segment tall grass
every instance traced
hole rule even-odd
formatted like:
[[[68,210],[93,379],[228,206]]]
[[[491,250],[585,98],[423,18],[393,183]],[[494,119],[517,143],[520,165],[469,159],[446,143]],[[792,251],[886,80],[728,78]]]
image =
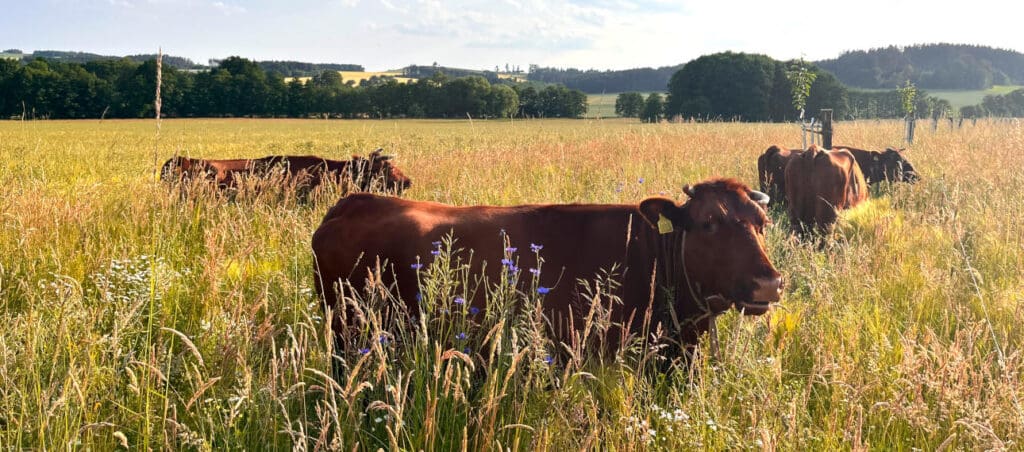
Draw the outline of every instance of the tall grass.
[[[336,348],[313,289],[310,235],[341,192],[328,188],[299,203],[291,193],[244,186],[231,198],[197,185],[185,197],[152,180],[152,121],[0,122],[0,309],[6,320],[0,327],[0,448],[301,449],[681,449],[1020,449],[1024,437],[1021,378],[1024,307],[1024,215],[1020,209],[1024,129],[1010,122],[922,132],[908,155],[924,177],[920,184],[881,187],[870,202],[844,214],[830,245],[823,249],[791,239],[780,215],[767,237],[772,260],[789,281],[782,305],[759,319],[728,313],[718,321],[719,358],[702,358],[671,373],[661,372],[656,333],[638,333],[627,349],[605,352],[607,287],[615,278],[590,281],[594,309],[588,335],[562,345],[548,334],[536,308],[542,300],[527,271],[491,286],[476,286],[465,264],[472,254],[446,242],[421,270],[423,312],[408,312],[384,290],[346,291],[348,307],[330,315],[354,315],[360,328]],[[640,125],[625,121],[380,121],[172,120],[162,122],[160,152],[205,157],[251,157],[274,153],[314,153],[338,158],[384,146],[415,183],[407,197],[459,204],[509,204],[531,202],[633,202],[662,192],[679,198],[681,185],[717,175],[734,176],[754,185],[756,156],[770,144],[798,145],[794,126],[749,124]],[[838,124],[836,143],[878,148],[899,143],[900,123],[868,121]],[[474,290],[488,290],[488,310],[474,313],[456,300]]]

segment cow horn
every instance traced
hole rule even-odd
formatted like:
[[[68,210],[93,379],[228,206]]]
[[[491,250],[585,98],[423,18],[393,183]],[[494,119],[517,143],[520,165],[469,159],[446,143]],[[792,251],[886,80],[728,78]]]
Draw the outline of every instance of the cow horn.
[[[748,194],[751,200],[757,203],[763,207],[766,207],[770,201],[770,197],[766,194],[762,192],[754,190],[750,190]]]

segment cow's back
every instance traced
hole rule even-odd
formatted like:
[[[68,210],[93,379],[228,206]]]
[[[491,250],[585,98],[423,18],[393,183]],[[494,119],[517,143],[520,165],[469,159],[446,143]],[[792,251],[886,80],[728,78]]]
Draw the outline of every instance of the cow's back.
[[[813,146],[802,154],[792,158],[786,168],[785,174],[788,203],[787,210],[792,227],[799,232],[805,232],[809,229],[828,230],[837,219],[838,211],[856,206],[867,197],[866,182],[853,154],[845,150],[825,151]]]
[[[512,265],[520,270],[520,278],[533,277],[527,269],[538,268],[536,256],[531,250],[531,244],[541,245],[545,264],[538,284],[548,287],[558,285],[545,299],[557,309],[568,309],[573,299],[577,279],[591,279],[603,269],[625,264],[628,224],[637,216],[636,206],[532,205],[509,207],[456,207],[367,194],[353,194],[343,199],[330,210],[313,236],[312,246],[317,266],[317,287],[330,305],[338,299],[333,285],[341,278],[360,288],[378,259],[387,262],[385,270],[397,278],[399,294],[415,313],[417,286],[415,264],[428,265],[433,259],[434,243],[451,234],[455,240],[453,248],[465,250],[458,255],[467,260],[472,249],[472,273],[484,272],[492,282]],[[505,251],[504,236],[515,251]],[[501,263],[508,255],[514,258],[509,266]]]

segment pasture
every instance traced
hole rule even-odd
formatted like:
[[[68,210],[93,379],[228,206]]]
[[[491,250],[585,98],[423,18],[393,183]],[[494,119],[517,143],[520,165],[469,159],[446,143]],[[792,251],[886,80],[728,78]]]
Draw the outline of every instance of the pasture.
[[[799,146],[798,128],[785,124],[643,124],[623,120],[443,121],[223,120],[163,120],[159,133],[151,121],[0,122],[0,390],[0,449],[240,449],[567,450],[711,450],[1018,449],[1024,446],[1024,213],[1022,208],[1024,126],[983,121],[959,130],[921,130],[907,156],[923,177],[919,184],[877,187],[870,202],[843,214],[834,237],[824,249],[792,239],[783,215],[775,211],[766,242],[775,267],[788,279],[782,303],[763,317],[745,318],[731,311],[718,320],[719,357],[709,357],[707,340],[693,365],[662,373],[655,352],[638,344],[598,360],[602,324],[578,344],[562,347],[542,335],[530,311],[480,319],[456,310],[449,298],[461,270],[426,269],[424,294],[438,309],[423,314],[423,328],[380,324],[366,331],[366,350],[345,350],[332,366],[329,328],[313,291],[310,236],[339,194],[327,189],[303,204],[283,192],[243,190],[233,199],[199,188],[186,198],[155,180],[155,169],[173,154],[215,158],[257,157],[269,154],[315,154],[339,159],[383,147],[414,183],[405,197],[463,205],[572,202],[633,203],[660,193],[681,199],[681,185],[721,174],[756,186],[756,157],[771,144]],[[900,122],[837,122],[835,143],[878,149],[898,144],[903,130]],[[495,303],[536,303],[536,294],[527,284],[498,294]]]

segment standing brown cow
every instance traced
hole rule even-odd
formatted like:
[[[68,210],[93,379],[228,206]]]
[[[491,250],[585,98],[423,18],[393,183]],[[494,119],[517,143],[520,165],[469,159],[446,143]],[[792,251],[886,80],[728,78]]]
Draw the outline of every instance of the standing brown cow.
[[[758,170],[760,186],[761,191],[770,196],[772,205],[777,205],[784,204],[786,195],[785,182],[785,170],[788,163],[792,157],[799,155],[804,151],[801,149],[786,149],[776,145],[771,145],[758,159]]]
[[[798,233],[830,231],[837,218],[839,210],[847,209],[855,206],[867,198],[867,184],[857,162],[851,153],[845,150],[825,151],[813,144],[808,150],[792,158],[786,167],[785,176],[788,215],[793,229]]]
[[[481,262],[486,260],[486,276],[493,282],[509,267],[501,237],[505,234],[514,249],[543,246],[544,271],[538,283],[545,288],[544,309],[559,337],[568,341],[568,319],[575,318],[577,329],[589,308],[575,285],[578,279],[589,280],[618,264],[624,271],[620,293],[622,304],[613,306],[612,320],[638,331],[649,303],[653,302],[652,328],[659,324],[682,344],[694,344],[713,316],[734,306],[749,315],[760,315],[780,298],[782,280],[765,253],[763,229],[769,221],[761,204],[769,201],[763,193],[752,191],[735,180],[713,180],[683,189],[690,199],[682,205],[666,198],[649,198],[636,205],[525,205],[510,207],[475,206],[459,207],[364,194],[344,197],[329,211],[313,236],[312,243],[316,266],[316,285],[329,307],[338,305],[336,283],[345,279],[362,292],[377,258],[388,263],[384,284],[390,284],[390,274],[396,276],[399,295],[413,313],[418,312],[418,262],[429,260],[436,242],[451,232],[460,248],[474,250],[474,273],[483,272]],[[516,254],[518,268],[537,267],[536,256],[531,253]],[[347,325],[335,318],[332,327],[342,337]],[[487,301],[479,295],[469,303],[481,310]]]
[[[277,175],[304,191],[310,190],[325,182],[338,184],[350,179],[361,192],[376,188],[399,194],[411,186],[411,181],[391,161],[392,156],[384,155],[379,148],[367,157],[353,156],[351,160],[340,161],[313,156],[270,156],[254,159],[238,159],[216,160],[175,157],[166,161],[161,170],[161,179],[167,181],[179,180],[185,182],[195,179],[209,180],[222,189],[237,188],[243,177],[268,178]]]

